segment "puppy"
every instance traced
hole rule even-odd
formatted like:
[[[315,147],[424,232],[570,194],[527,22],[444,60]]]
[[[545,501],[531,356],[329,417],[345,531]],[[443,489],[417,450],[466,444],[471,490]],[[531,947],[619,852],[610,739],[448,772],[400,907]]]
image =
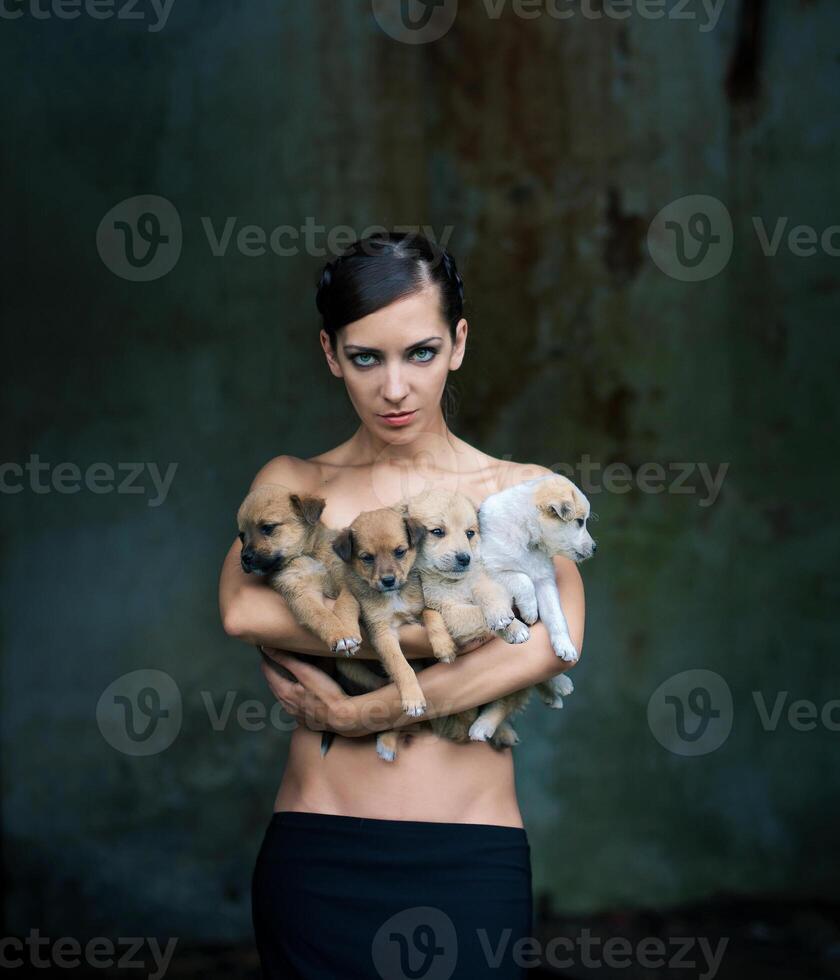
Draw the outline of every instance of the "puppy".
[[[514,616],[510,594],[505,587],[491,578],[481,562],[478,514],[472,501],[464,494],[444,489],[431,489],[404,501],[405,513],[424,527],[426,532],[419,545],[416,566],[419,572],[426,606],[440,612],[448,632],[456,642],[461,643],[486,635],[488,631],[497,633],[510,643],[524,643],[529,637],[528,627]]]
[[[547,474],[519,484],[485,498],[479,509],[479,521],[483,542],[483,558],[488,571],[511,590],[518,610],[527,623],[540,618],[547,626],[555,653],[565,661],[577,662],[578,654],[572,643],[557,591],[553,557],[563,555],[577,562],[593,556],[597,546],[585,526],[591,508],[586,497],[569,479],[557,474]]]
[[[403,514],[399,508],[382,508],[359,514],[349,527],[339,532],[332,543],[333,550],[345,564],[345,581],[356,600],[367,635],[387,674],[399,690],[403,711],[414,718],[422,715],[426,708],[426,701],[416,675],[419,666],[412,667],[400,649],[398,629],[403,624],[421,622],[425,624],[435,658],[449,663],[456,657],[456,645],[446,630],[440,614],[426,608],[419,573],[415,566],[418,545],[425,532],[421,524]],[[394,730],[377,734],[377,751],[385,761],[393,761],[396,756],[397,734]],[[344,675],[362,683],[370,683],[371,670],[360,665],[341,663],[336,666]],[[327,751],[322,738],[322,755]]]
[[[598,547],[586,528],[591,506],[583,493],[569,480],[561,475],[549,474],[516,485],[485,498],[479,509],[483,561],[490,574],[509,589],[521,617],[530,624],[541,618],[548,630],[552,647],[559,658],[575,663],[579,655],[571,640],[557,590],[553,557],[561,554],[577,562],[592,556]],[[515,711],[525,707],[530,691],[525,690],[485,706],[470,729],[470,738],[487,739]],[[561,674],[537,687],[546,703],[553,707],[562,707],[562,696],[574,690],[570,680]]]
[[[326,504],[325,499],[310,495],[299,495],[280,485],[262,485],[250,492],[240,506],[237,518],[242,549],[240,558],[243,571],[266,577],[269,585],[281,594],[297,620],[322,640],[332,652],[351,657],[361,644],[358,603],[344,583],[344,566],[332,547],[337,532],[319,520]],[[336,600],[332,611],[324,603],[324,595]]]

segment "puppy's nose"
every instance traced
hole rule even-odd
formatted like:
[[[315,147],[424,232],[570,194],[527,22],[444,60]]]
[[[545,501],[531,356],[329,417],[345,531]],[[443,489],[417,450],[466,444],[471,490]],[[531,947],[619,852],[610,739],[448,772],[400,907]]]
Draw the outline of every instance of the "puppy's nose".
[[[456,554],[456,558],[459,565],[466,567],[470,564],[471,558],[470,554],[464,552],[460,552]]]
[[[396,581],[396,577],[393,575],[386,575],[381,577],[380,582],[385,588],[389,588],[393,587]]]
[[[253,552],[249,550],[244,550],[241,555],[241,563],[243,568],[246,572],[251,570],[251,567],[254,559]]]
[[[593,555],[596,552],[597,548],[597,544],[593,539],[592,546],[592,551]]]

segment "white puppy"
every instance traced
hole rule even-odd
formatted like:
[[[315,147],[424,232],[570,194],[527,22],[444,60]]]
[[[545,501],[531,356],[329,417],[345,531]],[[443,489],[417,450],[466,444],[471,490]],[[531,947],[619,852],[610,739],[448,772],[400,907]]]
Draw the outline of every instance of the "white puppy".
[[[573,482],[558,474],[547,474],[516,485],[485,498],[479,509],[479,522],[484,564],[492,576],[508,586],[523,620],[530,625],[539,618],[546,624],[554,652],[565,661],[576,662],[579,655],[572,642],[557,590],[553,557],[563,555],[577,562],[593,556],[597,546],[585,527],[591,508],[586,497]]]

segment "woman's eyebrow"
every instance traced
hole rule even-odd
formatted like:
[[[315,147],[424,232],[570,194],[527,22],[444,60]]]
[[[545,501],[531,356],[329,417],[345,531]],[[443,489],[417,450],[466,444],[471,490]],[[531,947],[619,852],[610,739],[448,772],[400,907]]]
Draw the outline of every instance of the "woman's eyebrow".
[[[342,347],[346,354],[351,350],[359,352],[374,353],[378,354],[383,352],[380,349],[358,345],[349,344]],[[444,339],[440,335],[436,335],[420,340],[409,345],[405,350],[409,350],[427,343],[433,340],[440,340]]]

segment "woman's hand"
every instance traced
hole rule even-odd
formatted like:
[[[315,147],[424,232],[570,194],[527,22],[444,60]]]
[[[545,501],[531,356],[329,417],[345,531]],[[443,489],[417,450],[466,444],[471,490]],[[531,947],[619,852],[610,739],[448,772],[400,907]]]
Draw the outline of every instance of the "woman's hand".
[[[260,646],[262,656],[261,669],[273,694],[291,716],[311,730],[316,731],[328,730],[347,736],[359,735],[353,700],[325,671],[282,650]],[[296,682],[285,678],[272,666],[272,662],[282,665],[297,678]]]

